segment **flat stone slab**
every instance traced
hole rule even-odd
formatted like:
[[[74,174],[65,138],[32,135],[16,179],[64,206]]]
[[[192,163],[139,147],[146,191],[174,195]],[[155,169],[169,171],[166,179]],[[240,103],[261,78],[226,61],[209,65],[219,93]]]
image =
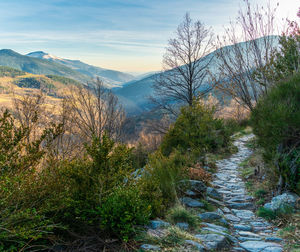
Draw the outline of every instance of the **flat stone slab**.
[[[283,249],[279,244],[275,243],[258,241],[247,241],[239,244],[239,245],[247,251],[252,252],[282,252],[283,250]]]
[[[234,215],[230,214],[225,214],[224,216],[227,220],[235,222],[237,222],[241,221],[241,219]]]
[[[206,213],[198,214],[198,216],[203,220],[217,220],[222,218],[222,216],[215,212],[204,212]]]
[[[190,245],[196,248],[197,248],[198,251],[204,251],[205,247],[203,246],[199,243],[192,240],[185,240],[185,244]]]
[[[248,237],[259,238],[260,236],[259,235],[252,232],[246,231],[240,231],[237,233],[241,236]]]
[[[232,209],[232,212],[238,217],[242,219],[249,220],[253,219],[254,217],[255,219],[255,215],[252,211],[248,210],[242,210]]]
[[[253,208],[253,204],[251,203],[246,202],[244,203],[231,203],[227,204],[228,207],[236,209],[248,209]]]
[[[282,238],[276,237],[267,237],[266,236],[265,241],[270,242],[281,242],[284,240]]]
[[[222,231],[223,232],[227,232],[229,231],[228,228],[226,228],[222,226],[216,225],[211,223],[207,223],[203,222],[204,223],[200,223],[210,228],[212,228],[216,230]]]
[[[141,245],[140,249],[141,249],[145,251],[159,251],[161,250],[160,247],[159,247],[155,245],[148,244],[144,244],[142,245]]]
[[[211,250],[223,249],[229,246],[230,244],[225,236],[216,234],[207,234],[203,235],[195,235],[196,238],[201,240],[206,248],[206,249]]]
[[[244,231],[251,231],[252,229],[252,227],[248,225],[237,224],[233,226],[235,228],[233,229]]]
[[[151,222],[150,220],[149,226],[150,228],[156,230],[154,229],[163,228],[170,226],[171,225],[167,222],[160,220],[152,220]]]
[[[184,197],[180,199],[181,202],[187,206],[193,208],[200,208],[205,206],[204,203],[201,202],[197,200],[193,199],[189,197]]]

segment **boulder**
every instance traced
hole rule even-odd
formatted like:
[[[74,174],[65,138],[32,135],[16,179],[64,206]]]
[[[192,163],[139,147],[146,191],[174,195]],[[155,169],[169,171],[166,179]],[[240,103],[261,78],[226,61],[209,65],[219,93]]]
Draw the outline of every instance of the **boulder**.
[[[179,200],[185,205],[189,207],[196,208],[200,207],[204,207],[205,206],[204,203],[201,202],[197,200],[193,199],[189,197],[184,197]]]
[[[296,203],[299,198],[299,196],[293,193],[286,193],[273,197],[270,203],[266,203],[264,206],[264,208],[274,211],[278,210],[286,206],[289,206],[294,208],[296,205]]]

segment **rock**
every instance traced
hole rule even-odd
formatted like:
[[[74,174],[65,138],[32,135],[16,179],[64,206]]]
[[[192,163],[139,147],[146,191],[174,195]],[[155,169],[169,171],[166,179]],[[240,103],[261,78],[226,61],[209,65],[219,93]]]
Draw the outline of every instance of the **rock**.
[[[209,220],[209,221],[221,219],[222,217],[222,216],[215,212],[204,212],[206,213],[198,214],[198,215],[201,219],[202,220]]]
[[[244,202],[246,203],[231,203],[227,205],[231,208],[238,209],[248,209],[253,208],[253,204],[248,202]]]
[[[228,228],[226,228],[222,226],[217,225],[210,223],[204,223],[206,222],[202,223],[204,225],[210,228],[212,228],[216,230],[224,232],[228,232],[229,231]]]
[[[232,250],[234,252],[239,252],[242,251],[240,252],[246,251],[242,248],[238,247],[233,247]]]
[[[204,251],[205,247],[203,246],[199,243],[192,240],[185,240],[185,244],[190,245],[196,248],[197,248],[198,251]]]
[[[261,237],[257,234],[247,231],[240,231],[237,233],[241,236],[255,238],[259,238]]]
[[[168,234],[167,230],[165,229],[148,229],[147,231],[147,235],[154,238],[160,239],[167,236]]]
[[[230,209],[226,207],[224,207],[223,210],[223,212],[227,213],[231,213]]]
[[[203,230],[211,232],[218,234],[223,235],[229,239],[232,243],[236,243],[239,241],[236,238],[230,235],[229,234],[219,230],[213,229],[215,228],[206,227],[201,229]]]
[[[228,223],[226,219],[222,218],[218,220],[219,222],[224,224],[227,225],[228,225]]]
[[[241,236],[237,238],[239,239],[238,240],[242,241],[240,242],[251,241],[260,241],[263,239],[259,237],[258,238],[250,237],[245,237]]]
[[[294,208],[296,205],[296,203],[299,198],[300,197],[293,193],[286,193],[273,197],[270,203],[266,203],[264,206],[264,208],[274,211],[278,210],[286,206],[289,206]]]
[[[266,237],[265,240],[267,242],[281,242],[284,240],[278,237]]]
[[[207,201],[211,203],[220,207],[224,207],[225,206],[224,203],[218,200],[211,198],[207,196],[206,199]]]
[[[242,220],[234,215],[230,214],[226,214],[224,215],[227,220],[235,222],[240,222],[238,221]]]
[[[151,221],[150,222],[149,227],[152,229],[164,228],[169,226],[171,225],[167,222],[160,220],[153,220]]]
[[[148,244],[144,244],[142,245],[141,245],[140,249],[148,251],[152,251],[150,250],[155,251],[159,251],[161,250],[160,247],[159,247],[155,245]]]
[[[207,188],[206,192],[209,197],[219,200],[222,200],[222,195],[215,189],[211,187],[207,187]]]
[[[238,217],[245,220],[249,220],[254,218],[255,216],[255,215],[252,211],[248,210],[242,210],[232,209],[232,212]]]
[[[251,226],[247,225],[237,224],[233,226],[234,228],[235,229],[243,231],[251,231],[252,230]]]
[[[186,190],[184,193],[186,194],[184,195],[191,196],[195,196],[198,194],[190,190]]]
[[[176,226],[180,228],[180,229],[187,230],[188,230],[189,226],[189,224],[184,222],[180,223],[176,223]]]
[[[247,251],[252,252],[279,252],[283,251],[282,247],[276,243],[265,242],[261,241],[247,241],[239,244],[239,245]]]
[[[201,202],[197,200],[187,197],[184,197],[179,200],[184,204],[189,207],[195,208],[200,207],[204,207],[205,205]]]
[[[198,193],[202,193],[206,192],[206,188],[207,188],[205,184],[201,181],[195,180],[182,180],[178,183],[187,187],[191,190]]]
[[[201,240],[206,248],[206,249],[211,250],[220,250],[225,248],[229,246],[230,244],[225,236],[216,234],[206,234],[204,235],[195,235],[195,237]]]

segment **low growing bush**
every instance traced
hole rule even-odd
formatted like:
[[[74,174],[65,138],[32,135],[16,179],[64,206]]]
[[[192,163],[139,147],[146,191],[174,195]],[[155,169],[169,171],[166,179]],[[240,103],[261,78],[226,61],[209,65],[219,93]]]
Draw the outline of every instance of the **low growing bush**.
[[[136,229],[136,225],[142,225],[147,224],[151,215],[151,205],[140,197],[140,193],[137,187],[133,186],[127,187],[119,187],[104,200],[99,211],[101,218],[101,226],[107,231],[114,235],[121,237],[124,241],[128,241],[129,238],[134,234]]]
[[[208,152],[215,152],[223,148],[227,147],[230,141],[230,131],[227,131],[222,120],[214,117],[214,109],[204,105],[195,100],[192,106],[186,106],[181,109],[181,112],[173,126],[168,132],[163,139],[161,146],[162,153],[167,156],[171,153],[173,148],[175,148],[184,153],[191,150],[197,150],[199,155]]]

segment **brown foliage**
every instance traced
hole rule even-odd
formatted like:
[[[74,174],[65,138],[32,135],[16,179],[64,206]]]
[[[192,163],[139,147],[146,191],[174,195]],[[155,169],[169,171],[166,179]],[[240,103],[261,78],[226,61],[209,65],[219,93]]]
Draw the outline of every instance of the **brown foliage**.
[[[206,184],[208,184],[212,179],[212,175],[204,169],[201,167],[199,163],[198,163],[193,167],[189,168],[189,177],[194,180],[198,180],[202,181]]]

